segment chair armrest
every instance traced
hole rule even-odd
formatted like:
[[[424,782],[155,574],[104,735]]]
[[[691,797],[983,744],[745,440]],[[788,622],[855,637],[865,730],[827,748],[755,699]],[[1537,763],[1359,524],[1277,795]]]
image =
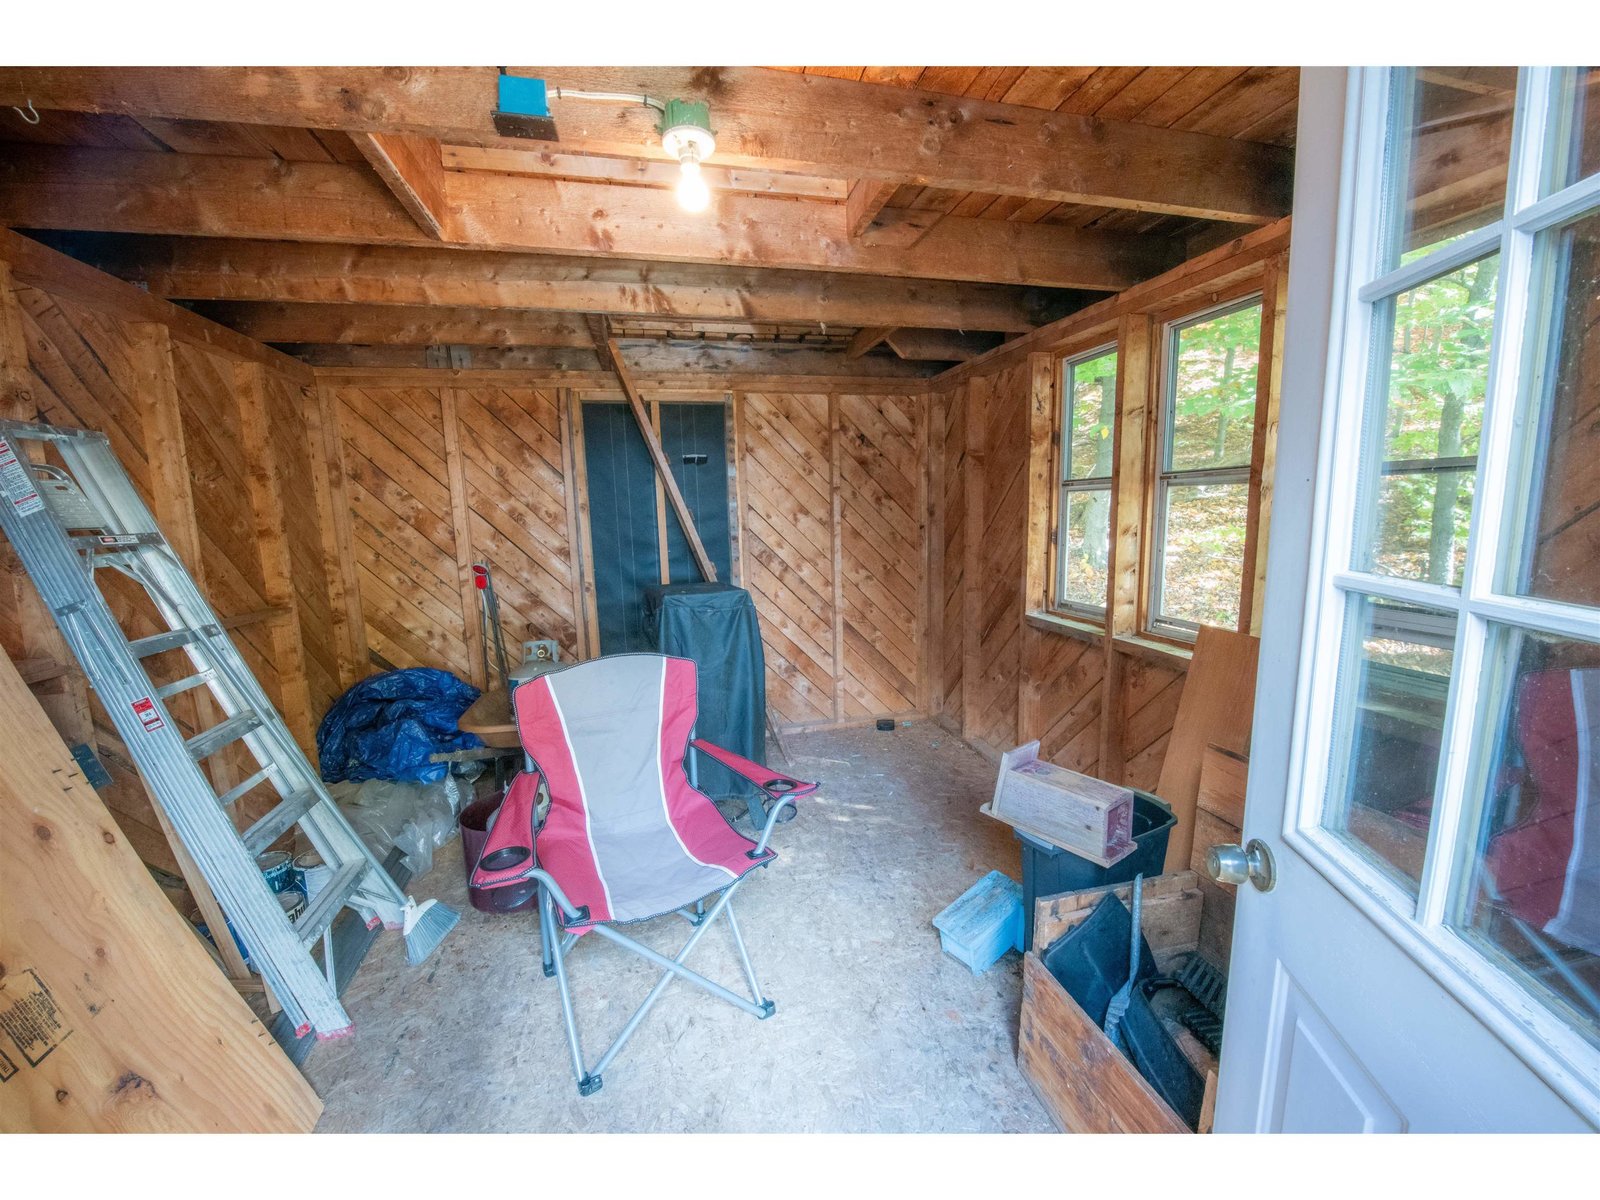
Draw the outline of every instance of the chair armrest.
[[[474,865],[469,880],[470,886],[489,889],[511,885],[529,878],[537,867],[534,824],[540,779],[540,772],[524,770],[514,778],[499,809],[478,860]]]
[[[705,754],[755,785],[773,799],[789,799],[807,795],[816,791],[821,783],[805,781],[776,772],[761,764],[720,747],[703,739],[695,739],[690,743],[693,748]]]

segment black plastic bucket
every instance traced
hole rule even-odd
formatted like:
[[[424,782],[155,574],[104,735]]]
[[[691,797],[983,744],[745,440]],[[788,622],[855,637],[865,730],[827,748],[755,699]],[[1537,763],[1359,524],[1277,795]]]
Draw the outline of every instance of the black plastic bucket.
[[[496,888],[471,887],[471,876],[487,841],[489,822],[502,803],[499,797],[475,801],[462,810],[459,817],[459,825],[465,870],[469,885],[469,902],[479,911],[493,914],[525,911],[533,908],[537,885],[531,880]]]

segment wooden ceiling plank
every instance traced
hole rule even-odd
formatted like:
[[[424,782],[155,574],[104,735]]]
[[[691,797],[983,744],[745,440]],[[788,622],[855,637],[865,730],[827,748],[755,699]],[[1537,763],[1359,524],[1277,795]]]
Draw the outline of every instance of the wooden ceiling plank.
[[[680,179],[680,169],[676,163],[610,156],[566,154],[554,151],[449,145],[441,146],[444,167],[448,170],[483,171],[674,188]],[[704,180],[712,190],[756,194],[781,195],[818,200],[845,201],[849,189],[845,180],[805,175],[706,165],[701,169]]]
[[[775,320],[858,327],[888,320],[909,325],[1022,332],[1042,323],[1041,308],[1049,293],[991,285],[875,278],[871,276],[521,254],[476,254],[441,248],[400,248],[195,238],[122,238],[82,253],[96,266],[170,299],[277,301],[462,306],[680,318]]]
[[[902,360],[960,362],[970,360],[997,347],[1001,343],[997,335],[981,334],[968,334],[945,330],[895,329],[884,339]]]
[[[710,98],[718,142],[714,163],[851,178],[915,181],[932,186],[1148,209],[1204,218],[1264,223],[1288,211],[1290,159],[1281,149],[1161,128],[1044,112],[1029,107],[759,68],[603,68],[527,67],[517,73],[545,78],[562,87]],[[496,73],[493,68],[210,68],[10,68],[0,71],[0,104],[23,103],[31,96],[41,107],[372,132],[411,133],[463,144],[503,145],[491,122]],[[664,159],[653,111],[569,98],[557,101],[555,117],[563,149]]]
[[[443,202],[446,240],[470,248],[820,270],[911,278],[947,279],[1116,291],[1175,264],[1179,250],[1163,241],[1000,222],[946,219],[912,248],[874,246],[848,238],[844,207],[759,196],[722,195],[707,214],[685,214],[670,195],[657,190],[445,171]],[[358,168],[336,165],[97,151],[68,154],[20,148],[0,161],[0,223],[29,228],[409,245],[433,242],[397,204],[383,184]]]
[[[1245,67],[1206,67],[1193,68],[1179,81],[1164,91],[1131,119],[1140,124],[1168,126],[1197,110],[1246,71]]]
[[[440,145],[436,140],[412,135],[357,132],[349,136],[385,185],[421,228],[435,238],[443,238],[447,209],[444,173]]]

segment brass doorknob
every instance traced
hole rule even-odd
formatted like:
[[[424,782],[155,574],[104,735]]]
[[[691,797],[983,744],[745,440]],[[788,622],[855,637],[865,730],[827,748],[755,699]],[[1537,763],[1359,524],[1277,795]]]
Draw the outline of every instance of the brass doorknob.
[[[1206,871],[1216,882],[1234,885],[1250,882],[1261,892],[1269,892],[1275,884],[1275,866],[1269,847],[1259,839],[1253,839],[1244,847],[1230,843],[1210,846],[1206,859]]]

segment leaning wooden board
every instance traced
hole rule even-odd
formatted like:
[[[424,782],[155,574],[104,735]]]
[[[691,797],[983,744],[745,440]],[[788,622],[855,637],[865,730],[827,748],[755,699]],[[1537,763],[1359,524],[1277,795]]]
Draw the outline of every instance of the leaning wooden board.
[[[1246,756],[1249,752],[1259,645],[1259,638],[1202,625],[1198,637],[1163,760],[1157,794],[1172,807],[1178,821],[1169,838],[1164,870],[1171,873],[1188,867],[1196,832],[1196,802],[1204,753],[1208,744]]]
[[[78,768],[8,657],[0,654],[0,706],[9,738],[30,752],[13,756],[0,784],[0,1132],[307,1132],[317,1122],[322,1103],[249,1010],[160,891]]]

